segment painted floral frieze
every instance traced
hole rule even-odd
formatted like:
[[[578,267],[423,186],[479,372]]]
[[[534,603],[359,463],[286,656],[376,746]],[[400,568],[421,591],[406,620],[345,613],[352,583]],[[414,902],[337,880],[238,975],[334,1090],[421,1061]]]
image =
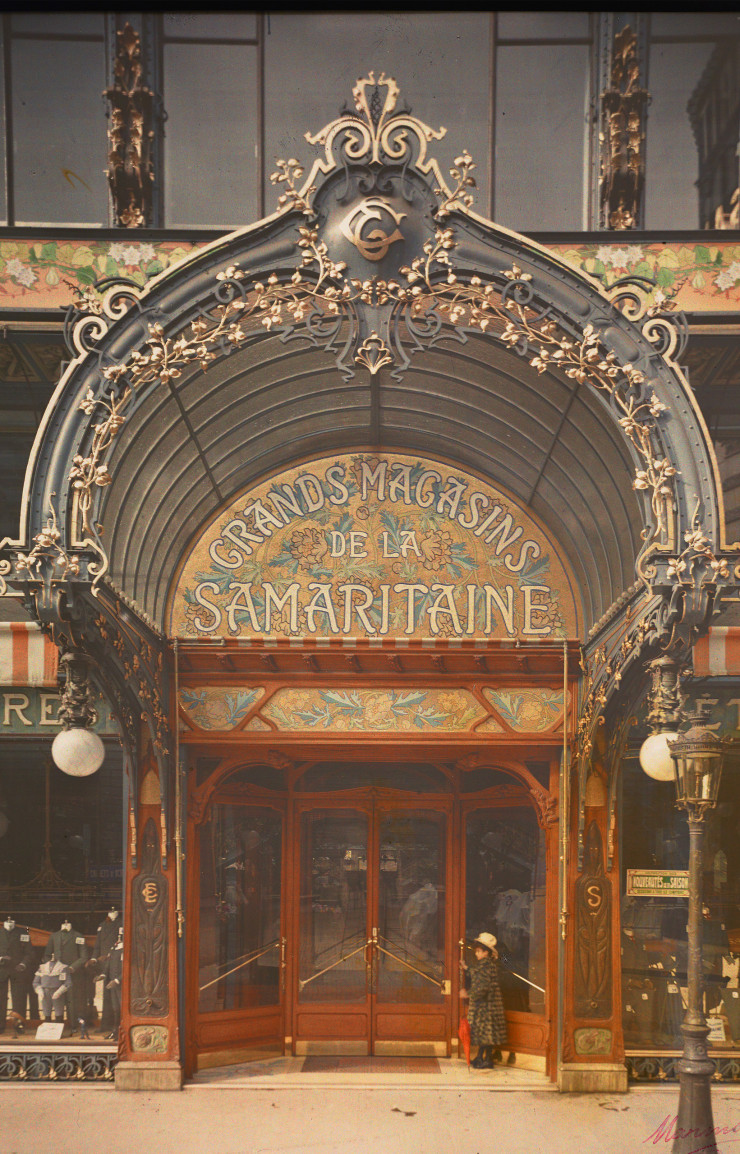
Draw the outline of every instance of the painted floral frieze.
[[[374,690],[360,688],[338,689],[308,689],[281,689],[263,706],[262,714],[283,730],[346,730],[391,732],[458,731],[467,730],[485,715],[485,710],[470,692],[463,690],[400,689]]]
[[[65,308],[73,302],[75,292],[88,288],[103,278],[126,278],[142,286],[159,274],[169,269],[202,246],[185,240],[165,241],[110,241],[91,237],[87,239],[42,240],[0,239],[0,298],[13,307],[44,308]]]
[[[264,696],[264,688],[246,688],[196,687],[181,689],[179,696],[180,704],[189,721],[199,728],[209,730],[227,730],[235,728],[245,719],[256,702]]]
[[[71,305],[75,290],[85,289],[103,277],[126,277],[142,285],[201,248],[207,242],[182,239],[139,241],[127,236],[124,240],[96,239],[94,232],[83,238],[41,240],[19,237],[0,240],[0,295],[16,308],[57,308]],[[625,275],[643,276],[656,282],[650,303],[659,304],[668,299],[683,311],[713,311],[736,310],[740,301],[740,246],[730,241],[707,241],[626,243],[623,233],[616,241],[601,239],[583,244],[548,243],[544,247],[576,269],[587,273],[608,287]]]
[[[510,729],[521,732],[543,732],[562,722],[563,712],[563,692],[546,688],[496,689],[484,688],[482,692],[500,717]]]
[[[654,287],[648,294],[648,304],[663,305],[669,302],[684,311],[710,311],[735,310],[740,302],[740,244],[722,242],[692,241],[685,243],[625,243],[595,243],[577,245],[548,245],[549,250],[573,267],[594,277],[607,288],[625,276],[641,277],[654,282]]]

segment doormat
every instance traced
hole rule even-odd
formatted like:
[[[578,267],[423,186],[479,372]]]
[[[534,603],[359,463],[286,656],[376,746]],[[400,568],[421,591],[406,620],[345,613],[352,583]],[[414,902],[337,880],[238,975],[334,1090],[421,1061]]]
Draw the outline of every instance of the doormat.
[[[340,1056],[314,1055],[305,1057],[301,1073],[356,1073],[379,1074],[397,1073],[402,1074],[440,1074],[440,1067],[437,1057],[369,1056]]]

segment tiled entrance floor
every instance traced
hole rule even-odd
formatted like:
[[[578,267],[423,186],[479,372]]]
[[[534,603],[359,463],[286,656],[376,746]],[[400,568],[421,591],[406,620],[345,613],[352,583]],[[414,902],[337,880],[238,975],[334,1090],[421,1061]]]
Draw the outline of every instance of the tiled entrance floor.
[[[517,1055],[517,1066],[497,1064],[493,1070],[480,1071],[469,1068],[465,1061],[454,1058],[445,1059],[413,1057],[316,1056],[305,1057],[276,1057],[230,1066],[215,1067],[200,1071],[185,1085],[187,1089],[210,1088],[294,1088],[317,1089],[364,1088],[368,1090],[407,1087],[441,1090],[485,1090],[489,1091],[556,1090],[535,1059],[528,1062],[526,1055]]]

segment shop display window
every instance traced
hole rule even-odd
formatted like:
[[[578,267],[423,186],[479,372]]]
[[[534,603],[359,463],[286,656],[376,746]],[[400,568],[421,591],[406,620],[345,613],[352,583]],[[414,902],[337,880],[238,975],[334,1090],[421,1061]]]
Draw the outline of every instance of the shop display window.
[[[5,743],[0,768],[0,1045],[34,1045],[68,1041],[91,1046],[116,1039],[120,1017],[120,995],[123,949],[123,801],[121,755],[117,742],[106,742],[106,757],[100,770],[92,777],[80,778],[63,775],[51,762],[48,741]]]
[[[622,767],[621,826],[621,930],[622,1008],[625,1048],[629,1050],[683,1050],[683,1038],[680,1029],[687,1003],[688,917],[687,878],[689,855],[689,837],[686,813],[675,806],[675,785],[650,779],[643,773],[636,756],[625,759]],[[703,926],[704,1009],[710,1029],[709,1042],[712,1051],[740,1049],[740,802],[737,766],[728,760],[723,772],[717,806],[705,815],[702,887],[704,917]],[[715,702],[710,722],[721,736],[724,731],[736,735],[736,690],[727,687],[711,692]]]

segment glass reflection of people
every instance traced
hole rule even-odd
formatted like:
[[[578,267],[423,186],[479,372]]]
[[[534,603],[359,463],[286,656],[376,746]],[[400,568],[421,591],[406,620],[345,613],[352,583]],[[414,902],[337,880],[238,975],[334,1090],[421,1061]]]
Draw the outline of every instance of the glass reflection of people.
[[[721,988],[724,984],[722,977],[722,957],[730,952],[729,941],[725,924],[716,916],[708,905],[704,905],[702,910],[703,916],[703,961],[707,1011],[713,1010],[721,999]]]
[[[431,955],[435,952],[436,942],[436,929],[438,906],[438,892],[431,879],[426,878],[418,890],[411,894],[402,907],[400,915],[400,928],[405,941],[407,950]]]

